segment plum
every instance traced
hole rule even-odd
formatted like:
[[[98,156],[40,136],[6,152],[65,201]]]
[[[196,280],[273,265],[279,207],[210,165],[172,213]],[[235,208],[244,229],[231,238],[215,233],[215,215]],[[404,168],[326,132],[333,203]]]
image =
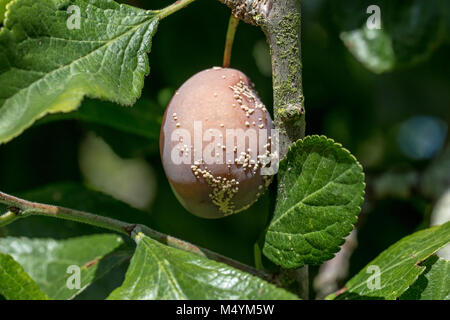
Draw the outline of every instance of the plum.
[[[197,73],[185,82],[174,94],[165,112],[162,122],[160,138],[160,153],[165,172],[172,189],[180,203],[191,213],[202,218],[221,218],[241,211],[252,205],[270,184],[272,177],[261,173],[261,169],[268,164],[262,160],[270,158],[273,123],[269,113],[258,97],[249,79],[240,71],[229,68],[214,67]]]

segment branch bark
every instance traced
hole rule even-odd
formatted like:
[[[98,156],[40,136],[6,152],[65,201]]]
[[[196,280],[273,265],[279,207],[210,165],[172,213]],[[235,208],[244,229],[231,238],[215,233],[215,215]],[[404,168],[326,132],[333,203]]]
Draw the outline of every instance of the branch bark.
[[[233,15],[245,22],[261,27],[265,34],[271,51],[272,61],[272,71],[274,98],[274,118],[275,126],[279,132],[279,155],[280,159],[284,158],[292,144],[305,136],[305,116],[304,99],[302,83],[301,38],[301,0],[218,0],[231,8]],[[309,285],[308,266],[292,271],[287,271],[297,280],[299,287],[299,296],[306,300],[309,296]],[[285,186],[279,183],[278,190],[282,190]]]
[[[277,0],[273,2],[272,8],[267,18],[260,22],[266,36],[271,49],[274,98],[274,115],[275,125],[280,134],[280,159],[284,158],[291,145],[299,139],[304,138],[305,132],[305,116],[304,99],[302,82],[301,39],[301,21],[300,0]]]

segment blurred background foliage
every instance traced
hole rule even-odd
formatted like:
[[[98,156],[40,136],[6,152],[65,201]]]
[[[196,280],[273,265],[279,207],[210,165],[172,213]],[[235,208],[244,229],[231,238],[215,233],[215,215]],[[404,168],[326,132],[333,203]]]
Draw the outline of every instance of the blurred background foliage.
[[[341,143],[359,159],[366,172],[367,196],[357,227],[357,245],[350,259],[350,268],[338,279],[341,284],[358,271],[384,249],[406,235],[430,225],[450,220],[450,145],[448,135],[450,114],[450,5],[438,0],[401,2],[385,1],[359,1],[303,0],[303,77],[307,111],[307,134],[323,134]],[[248,211],[220,220],[204,220],[188,214],[176,200],[165,177],[160,161],[158,143],[162,115],[175,89],[196,72],[221,63],[227,26],[230,10],[217,1],[198,0],[187,8],[161,22],[153,42],[150,57],[151,70],[140,100],[133,108],[125,108],[106,102],[86,99],[77,112],[46,117],[13,141],[0,147],[0,190],[33,200],[59,204],[149,225],[153,228],[253,265],[254,245],[261,237],[270,218],[271,201],[268,193]],[[243,71],[252,79],[262,99],[269,108],[272,104],[271,71],[269,50],[263,34],[259,28],[241,23],[234,44],[232,67]],[[100,231],[94,228],[43,218],[29,218],[0,231],[0,235],[61,238]],[[85,293],[80,298],[100,297],[121,281],[126,268],[122,266]],[[371,33],[363,27],[368,16],[366,9],[369,4],[377,4],[381,7],[382,30]],[[167,0],[132,0],[124,2],[147,9],[161,8],[172,2]],[[312,288],[319,268],[314,266],[310,275]],[[112,198],[128,203],[115,202]]]

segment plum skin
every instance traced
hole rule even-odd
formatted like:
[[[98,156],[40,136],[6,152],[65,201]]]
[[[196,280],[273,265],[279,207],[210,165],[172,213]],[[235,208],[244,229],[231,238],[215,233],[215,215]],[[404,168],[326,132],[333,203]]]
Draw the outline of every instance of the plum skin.
[[[257,132],[261,130],[267,130],[267,137],[270,137],[270,129],[273,129],[273,122],[268,112],[257,96],[249,79],[241,72],[235,69],[214,67],[200,72],[191,77],[178,89],[167,107],[162,121],[160,137],[160,151],[163,167],[171,187],[178,200],[190,213],[203,218],[221,218],[241,211],[252,205],[265,190],[272,180],[272,176],[265,176],[260,174],[257,157],[251,159],[251,155],[270,154],[270,148],[263,150],[258,146],[256,151],[234,155],[239,162],[226,162],[224,157],[220,164],[205,164],[202,159],[196,159],[193,138],[190,145],[185,144],[183,149],[177,152],[183,153],[190,158],[189,163],[175,164],[171,157],[174,148],[184,141],[172,141],[172,135],[175,129],[185,129],[194,138],[194,121],[201,121],[203,129],[202,135],[208,130],[220,130],[221,136],[226,137],[226,129],[253,129]],[[203,141],[203,153],[205,146],[211,141]],[[250,151],[246,140],[244,150]],[[232,152],[236,153],[236,146]]]

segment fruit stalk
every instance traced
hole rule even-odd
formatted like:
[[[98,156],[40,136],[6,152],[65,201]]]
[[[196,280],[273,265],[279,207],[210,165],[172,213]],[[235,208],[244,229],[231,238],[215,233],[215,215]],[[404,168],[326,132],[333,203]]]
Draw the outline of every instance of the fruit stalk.
[[[223,67],[226,68],[230,67],[232,48],[236,31],[237,28],[239,23],[239,19],[238,19],[232,15],[231,14],[229,21],[229,23],[226,38],[225,48],[224,52]]]

